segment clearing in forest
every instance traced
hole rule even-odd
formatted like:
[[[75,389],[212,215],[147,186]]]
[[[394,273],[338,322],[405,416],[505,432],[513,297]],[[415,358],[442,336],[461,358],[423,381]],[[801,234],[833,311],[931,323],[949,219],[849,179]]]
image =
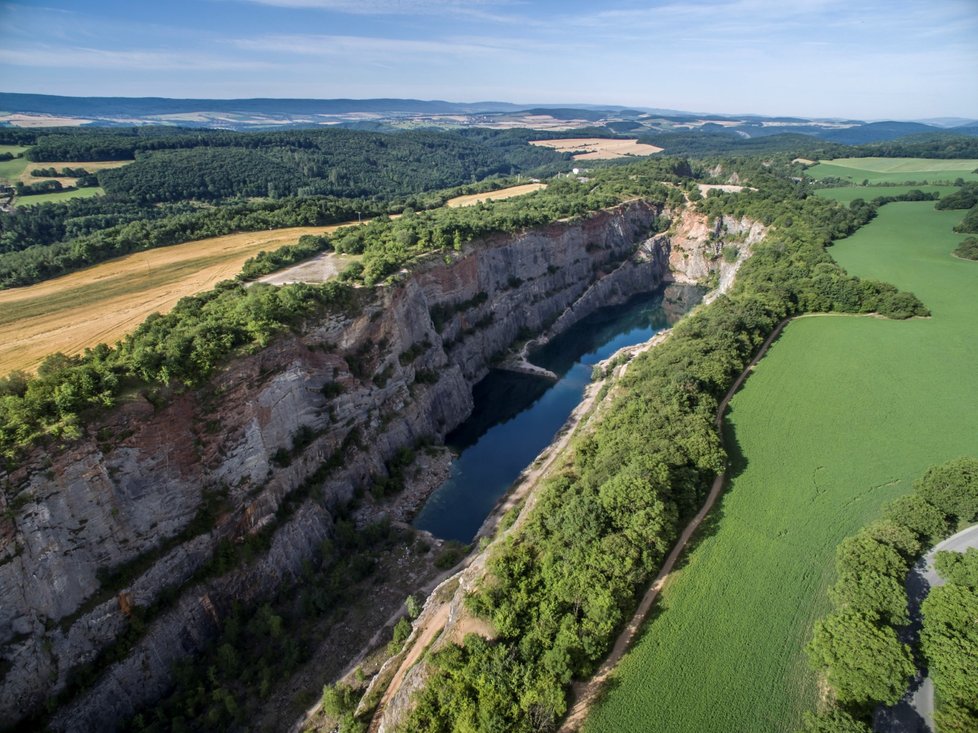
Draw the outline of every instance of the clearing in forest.
[[[855,182],[869,181],[871,183],[901,183],[909,181],[953,181],[958,178],[968,181],[978,180],[978,159],[934,159],[912,158],[869,158],[843,158],[823,161],[806,170],[806,174],[815,178],[833,177],[850,179]]]
[[[297,241],[301,235],[327,233],[347,224],[330,226],[285,228],[271,231],[237,233],[139,252],[57,278],[26,287],[0,290],[0,376],[16,369],[34,370],[46,355],[60,351],[67,354],[76,354],[99,343],[112,343],[136,327],[152,313],[169,311],[179,299],[211,288],[219,282],[236,276],[247,259],[262,250],[272,250]]]
[[[65,168],[84,169],[90,173],[94,173],[101,170],[119,168],[135,161],[129,160],[122,160],[118,161],[90,161],[74,162],[70,161],[52,162],[28,162],[23,172],[19,175],[18,180],[27,183],[34,183],[44,180],[59,180],[64,186],[75,185],[77,178],[58,175],[38,177],[31,175],[32,171],[52,168],[59,172]]]
[[[483,201],[502,200],[530,193],[545,188],[546,184],[538,182],[534,182],[505,188],[497,190],[474,194],[464,195],[452,198],[446,202],[446,206],[452,208],[474,205]]]
[[[17,207],[27,207],[43,203],[62,202],[76,198],[86,198],[104,195],[104,189],[100,187],[86,187],[88,188],[75,189],[17,197],[15,201]]]
[[[874,221],[829,250],[850,273],[886,281],[918,294],[934,317],[901,322],[867,317],[801,317],[790,324],[732,402],[726,423],[726,444],[732,446],[730,484],[679,570],[673,574],[642,637],[615,672],[616,683],[584,726],[589,733],[646,731],[651,720],[657,733],[716,730],[771,732],[799,729],[802,711],[814,707],[818,685],[803,653],[814,619],[827,611],[826,586],[833,581],[835,549],[839,541],[878,515],[882,504],[904,493],[927,467],[962,455],[978,456],[978,412],[973,408],[978,388],[978,263],[956,259],[949,254],[963,237],[950,231],[964,212],[935,210],[933,202],[886,204]]]
[[[12,185],[23,172],[30,163],[25,157],[16,158],[0,161],[0,182],[6,182]],[[9,153],[13,155],[23,154],[28,148],[28,146],[11,145],[0,145],[0,153]]]
[[[575,138],[530,141],[530,144],[554,149],[560,152],[569,152],[578,151],[572,158],[576,160],[586,160],[609,159],[631,156],[645,156],[660,152],[663,148],[647,144],[640,143],[635,139]]]

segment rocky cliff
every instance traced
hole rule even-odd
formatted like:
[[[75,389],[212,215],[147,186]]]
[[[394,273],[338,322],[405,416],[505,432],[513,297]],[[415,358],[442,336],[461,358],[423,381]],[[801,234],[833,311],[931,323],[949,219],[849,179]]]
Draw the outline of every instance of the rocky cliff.
[[[355,315],[333,315],[282,338],[260,352],[235,359],[203,389],[178,393],[155,405],[137,393],[89,428],[79,441],[31,454],[17,469],[0,477],[0,675],[0,724],[12,724],[40,711],[48,700],[60,695],[59,707],[48,723],[53,730],[109,730],[168,689],[173,661],[201,650],[214,636],[233,602],[258,603],[298,577],[303,564],[332,532],[334,511],[374,478],[385,475],[385,465],[400,448],[443,436],[471,412],[471,387],[516,340],[547,331],[557,333],[596,307],[653,289],[670,276],[670,237],[650,237],[663,210],[656,205],[633,202],[585,219],[473,242],[447,260],[433,258],[378,293]],[[258,558],[228,568],[213,561],[222,546],[243,544],[260,532],[271,539]],[[141,633],[132,635],[133,616],[139,616]]]

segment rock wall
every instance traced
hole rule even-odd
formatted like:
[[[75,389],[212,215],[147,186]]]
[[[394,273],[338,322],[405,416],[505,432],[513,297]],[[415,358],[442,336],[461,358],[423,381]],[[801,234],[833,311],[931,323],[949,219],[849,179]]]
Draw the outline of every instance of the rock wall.
[[[303,563],[332,531],[334,509],[385,470],[385,463],[400,449],[424,439],[440,439],[472,411],[471,388],[516,339],[549,330],[555,334],[600,305],[655,288],[668,273],[669,238],[647,238],[662,210],[655,205],[634,202],[590,217],[472,243],[447,262],[436,257],[384,290],[356,316],[330,315],[258,352],[235,360],[203,389],[174,394],[159,406],[137,394],[102,418],[74,443],[36,451],[20,466],[0,479],[0,606],[0,725],[13,724],[41,710],[46,700],[60,694],[62,704],[48,723],[53,730],[110,730],[167,690],[173,661],[202,649],[217,632],[233,601],[258,603],[297,578]],[[218,576],[207,570],[221,542],[240,543],[264,528],[274,531],[269,548],[259,559]],[[107,666],[98,659],[119,640],[135,610],[154,608],[145,631],[120,661]],[[101,669],[94,683],[75,689],[71,678],[88,662]]]
[[[669,232],[655,235],[643,242],[636,254],[621,266],[621,272],[629,272],[646,262],[655,263],[653,270],[661,280],[684,283],[700,282],[715,273],[718,277],[717,286],[703,300],[712,299],[729,290],[741,265],[752,253],[754,245],[762,240],[767,231],[764,225],[746,218],[736,220],[722,217],[711,223],[704,215],[685,209],[678,212],[665,212],[673,216]],[[429,654],[451,643],[459,643],[464,636],[463,608],[464,600],[482,581],[493,545],[491,544],[472,557],[465,568],[443,581],[443,587],[458,586],[450,599],[448,620],[428,647]],[[380,733],[392,733],[399,730],[414,706],[414,695],[426,685],[432,674],[432,668],[423,659],[407,671],[398,689],[385,697],[386,702],[375,714],[370,730]],[[600,305],[603,297],[614,298],[615,283],[597,280],[565,315],[577,313],[580,318],[592,310],[592,300]],[[430,595],[420,615],[416,628],[435,613],[443,602],[436,592]],[[724,248],[729,246],[737,247],[737,258],[728,259],[723,256]]]

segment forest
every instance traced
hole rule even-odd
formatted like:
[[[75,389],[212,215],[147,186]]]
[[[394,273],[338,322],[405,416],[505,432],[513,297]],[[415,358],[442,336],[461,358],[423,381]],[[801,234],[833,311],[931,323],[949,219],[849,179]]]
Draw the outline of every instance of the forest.
[[[0,139],[34,142],[26,154],[32,159],[50,161],[137,159],[125,167],[99,171],[94,177],[107,193],[104,197],[45,204],[0,213],[0,288],[26,285],[134,251],[238,231],[335,223],[353,218],[442,205],[456,188],[502,181],[512,174],[549,174],[569,168],[568,155],[528,144],[529,131],[416,132],[385,134],[336,129],[254,133],[140,128],[129,130],[81,130],[46,133],[0,129]],[[18,184],[22,194],[61,187],[59,183]],[[88,175],[78,185],[95,183]]]

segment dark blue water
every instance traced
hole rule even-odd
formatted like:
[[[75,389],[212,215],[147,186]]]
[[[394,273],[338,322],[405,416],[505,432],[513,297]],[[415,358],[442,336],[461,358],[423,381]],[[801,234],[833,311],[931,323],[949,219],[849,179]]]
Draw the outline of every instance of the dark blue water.
[[[643,342],[675,322],[702,294],[698,289],[687,286],[670,286],[654,293],[637,297],[623,305],[600,309],[531,355],[531,361],[560,375],[558,382],[496,369],[473,388],[474,410],[470,418],[446,438],[446,443],[460,455],[453,463],[450,478],[432,494],[415,519],[413,525],[442,538],[470,542],[497,502],[523,471],[551,441],[581,400],[594,366],[621,348]]]

